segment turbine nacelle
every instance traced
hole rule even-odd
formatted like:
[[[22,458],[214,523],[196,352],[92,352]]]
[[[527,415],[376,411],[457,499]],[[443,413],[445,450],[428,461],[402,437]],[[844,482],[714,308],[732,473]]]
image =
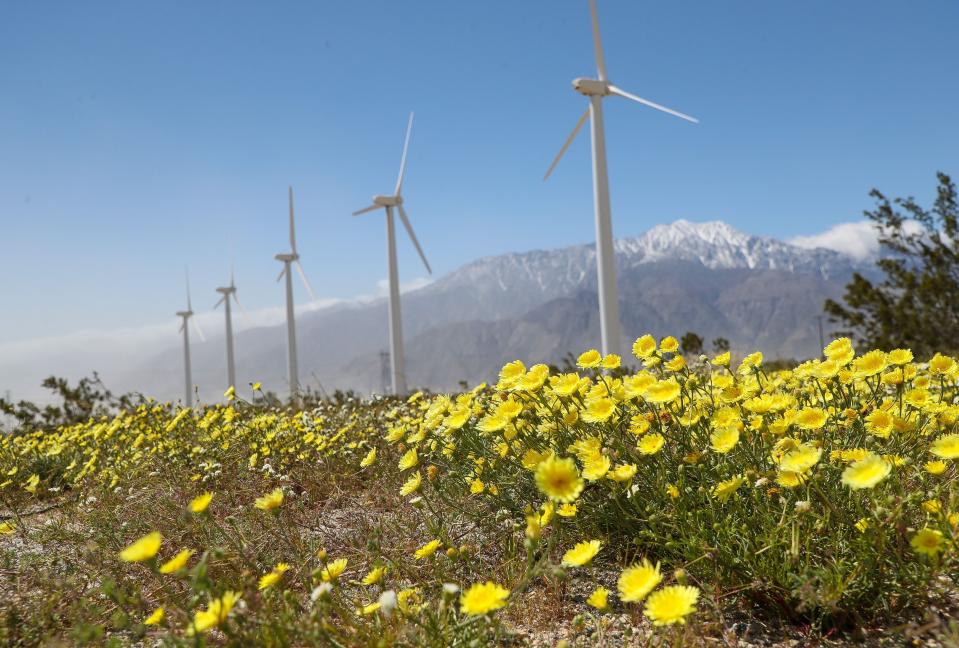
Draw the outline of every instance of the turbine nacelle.
[[[236,286],[229,286],[227,287],[219,287],[215,289],[217,293],[218,292],[226,296],[232,294],[236,292]]]
[[[299,255],[296,253],[280,253],[275,255],[275,259],[282,262],[294,262],[299,259]]]
[[[572,85],[574,90],[585,96],[607,96],[613,93],[611,89],[611,83],[607,80],[603,80],[581,77],[573,80]]]
[[[176,312],[176,316],[186,319],[194,315],[193,311],[189,310],[190,311],[180,311]]]
[[[587,120],[591,120],[592,153],[595,213],[596,217],[596,254],[601,340],[601,350],[605,353],[620,353],[620,330],[618,300],[615,277],[616,273],[610,209],[605,140],[602,116],[602,99],[612,94],[697,124],[695,118],[628,92],[609,82],[604,56],[596,5],[597,0],[589,0],[589,4],[597,78],[580,77],[573,80],[572,85],[575,91],[589,98],[589,105],[583,113],[546,172],[544,180],[549,177]]]
[[[354,212],[353,217],[384,209],[387,223],[389,282],[389,319],[390,351],[393,394],[402,395],[406,390],[404,366],[403,339],[400,312],[400,296],[396,252],[394,217],[398,218],[406,230],[428,273],[432,272],[414,232],[403,204],[402,191],[414,114],[410,113],[396,184],[392,195],[374,195],[371,204]]]
[[[389,207],[401,205],[404,199],[399,195],[387,196],[381,195],[377,195],[373,197],[372,201],[374,205],[382,207]]]

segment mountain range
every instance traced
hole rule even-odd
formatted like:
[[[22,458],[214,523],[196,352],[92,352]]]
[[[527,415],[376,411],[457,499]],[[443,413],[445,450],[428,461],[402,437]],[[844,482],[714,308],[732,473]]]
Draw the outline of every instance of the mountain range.
[[[829,249],[799,247],[773,238],[747,235],[720,221],[693,223],[683,220],[653,228],[639,236],[615,241],[624,358],[634,338],[648,331],[658,336],[694,331],[709,341],[720,336],[729,340],[734,351],[762,350],[769,358],[805,358],[820,352],[816,318],[826,297],[839,298],[853,272],[873,272],[873,264]],[[402,307],[409,385],[444,390],[491,380],[503,363],[518,358],[528,362],[554,362],[597,345],[599,336],[594,245],[506,254],[472,261],[424,287],[403,294]],[[388,347],[386,300],[343,303],[298,315],[301,381],[317,390],[350,389],[366,394],[384,389],[380,352]],[[258,381],[281,394],[285,391],[285,327],[273,326],[245,330],[236,337],[238,383]],[[182,350],[172,347],[153,358],[137,374],[150,377],[137,387],[157,397],[178,397],[181,391]],[[209,398],[225,388],[222,338],[193,346],[194,383],[205,386],[200,395]]]

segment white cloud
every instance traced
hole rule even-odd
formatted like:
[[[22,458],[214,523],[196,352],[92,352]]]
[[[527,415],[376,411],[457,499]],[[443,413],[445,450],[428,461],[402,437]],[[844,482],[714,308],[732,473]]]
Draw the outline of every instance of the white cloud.
[[[839,223],[822,233],[804,236],[796,236],[786,241],[801,248],[824,248],[846,254],[858,260],[863,261],[876,257],[879,252],[879,246],[876,229],[873,223],[869,221]]]
[[[859,221],[838,224],[821,233],[804,236],[796,236],[786,241],[801,248],[824,248],[846,254],[860,261],[867,261],[879,256],[880,249],[876,225],[870,221]],[[920,223],[914,220],[905,220],[902,227],[905,234],[922,234],[925,230]]]
[[[418,277],[408,282],[400,282],[400,292],[403,294],[422,288],[432,283],[434,279],[427,277]],[[389,288],[388,283],[388,279],[383,278],[377,281],[377,295],[381,297],[387,296]]]

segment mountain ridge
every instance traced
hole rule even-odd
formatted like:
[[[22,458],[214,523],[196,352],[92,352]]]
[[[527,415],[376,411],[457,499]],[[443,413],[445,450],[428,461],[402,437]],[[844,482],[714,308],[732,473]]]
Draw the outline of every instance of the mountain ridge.
[[[854,271],[870,272],[872,265],[831,249],[801,247],[773,238],[746,234],[719,220],[696,223],[682,220],[614,241],[624,335],[682,333],[693,329],[708,339],[723,336],[747,350],[757,347],[771,357],[815,354],[819,340],[810,319],[827,297],[837,298]],[[596,344],[598,333],[594,244],[584,244],[549,250],[535,250],[485,257],[469,262],[431,283],[403,294],[402,305],[410,384],[451,390],[462,378],[472,382],[492,376],[509,354],[531,361],[551,361]],[[366,392],[381,390],[379,354],[387,345],[386,300],[382,299],[353,304],[343,303],[297,316],[303,382]],[[285,392],[285,337],[283,325],[247,330],[236,335],[238,382],[259,381]],[[194,346],[194,379],[200,385],[220,385],[225,372],[221,341]],[[179,394],[181,351],[170,349],[151,362],[156,378],[144,392],[175,397]]]

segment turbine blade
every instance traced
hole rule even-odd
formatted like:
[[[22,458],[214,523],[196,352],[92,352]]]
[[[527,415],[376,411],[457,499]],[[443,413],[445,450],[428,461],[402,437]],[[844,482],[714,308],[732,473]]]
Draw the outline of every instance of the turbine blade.
[[[595,0],[589,0],[592,23],[592,27],[595,55],[599,79],[605,81],[607,77],[599,26]]]
[[[302,266],[299,260],[296,260],[295,263],[299,274],[303,282],[313,301],[316,301],[317,299],[316,295],[310,283],[307,278]]]
[[[231,271],[230,280],[231,278],[230,286],[233,287],[235,286],[234,277],[234,273],[235,265],[231,260]]]
[[[235,290],[232,294],[234,302],[236,303],[247,326],[251,326],[251,320],[248,312],[242,305],[238,299]]]
[[[414,115],[412,111],[409,118],[401,162],[400,168],[394,193],[394,195],[401,195],[402,184],[404,179],[407,157]]]
[[[296,246],[294,222],[294,206],[292,185],[289,188],[289,217],[291,250],[293,254],[296,254]]]
[[[180,326],[178,330],[178,332],[182,333],[183,332],[186,325],[186,319],[183,319]]]
[[[213,308],[215,309],[219,307],[225,301],[226,297],[226,295],[225,295],[218,301],[217,301]]]
[[[590,111],[588,106],[586,110],[582,115],[568,138],[553,161],[544,177],[544,181],[547,180],[568,148],[571,144],[584,124]]]
[[[357,216],[365,213],[373,211],[380,208],[380,205],[373,204],[368,207],[361,209],[352,213],[353,216]]]
[[[283,268],[279,274],[276,280],[278,282],[284,277],[286,270],[286,265],[284,262],[284,266]]]
[[[399,208],[399,214],[402,221],[427,270],[429,274],[432,274],[431,268],[419,243],[403,206],[400,203]]]
[[[195,330],[198,336],[202,342],[206,342],[205,336],[198,322],[195,317],[190,319],[193,321]]]
[[[610,85],[609,89],[611,93],[637,102],[644,105],[688,121],[694,123],[699,123],[698,119],[637,96],[627,92],[616,86]]]

